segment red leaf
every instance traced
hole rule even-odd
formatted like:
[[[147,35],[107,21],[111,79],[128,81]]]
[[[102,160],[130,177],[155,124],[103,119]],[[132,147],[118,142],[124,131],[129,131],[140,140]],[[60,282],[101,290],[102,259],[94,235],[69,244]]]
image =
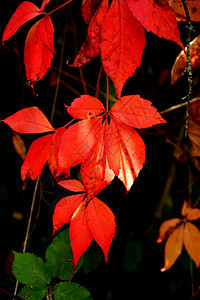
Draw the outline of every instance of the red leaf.
[[[44,11],[45,7],[50,1],[51,0],[43,0],[40,10],[43,11]]]
[[[116,101],[111,110],[110,111],[114,117],[118,118],[120,120],[124,123],[130,126],[137,128],[147,128],[159,123],[165,123],[165,121],[157,111],[156,108],[152,107],[150,101],[143,99],[138,95],[133,95],[131,96],[125,96],[121,98],[121,101]]]
[[[35,5],[31,2],[28,1],[24,1],[24,2],[20,4],[15,12],[12,16],[4,31],[2,38],[2,43],[3,43],[15,34],[15,33],[23,24],[37,16],[41,14],[42,13],[40,9]]]
[[[115,226],[116,228],[115,218],[112,212],[108,207],[108,206],[98,199],[97,198],[93,198],[89,203],[86,209],[87,211],[87,219],[89,228],[91,233],[95,240],[99,245],[102,249],[104,253],[105,259],[107,262],[109,248],[113,238],[115,235]]]
[[[99,55],[100,51],[99,45],[101,37],[101,28],[108,10],[108,0],[103,0],[101,4],[100,4],[90,22],[88,29],[86,40],[83,44],[76,57],[73,64],[71,66],[75,67],[79,67],[86,63],[92,59]]]
[[[120,98],[121,92],[124,85],[128,78],[132,76],[135,72],[136,68],[140,66],[143,51],[145,44],[145,39],[144,30],[141,24],[134,18],[129,9],[125,0],[113,0],[104,22],[102,29],[101,35],[102,41],[100,45],[101,51],[101,59],[104,69],[109,77],[111,78],[114,84],[116,92],[118,98]]]
[[[50,17],[47,15],[39,21],[35,23],[29,31],[25,42],[24,55],[24,59],[26,71],[27,80],[28,80],[31,86],[36,82],[42,79],[50,68],[51,64],[51,60],[53,59],[53,55],[55,52],[53,44],[54,36],[54,28]]]
[[[53,134],[52,134],[39,138],[32,143],[29,149],[24,162],[21,168],[21,174],[22,180],[25,180],[27,176],[33,180],[35,180],[41,173],[43,168],[49,157],[50,153]]]
[[[142,139],[136,131],[127,125],[123,124],[122,122],[112,118],[110,121],[110,125],[107,126],[105,141],[106,148],[108,159],[109,166],[113,171],[118,178],[123,182],[127,190],[131,190],[130,189],[134,181],[137,177],[139,173],[142,168],[145,161],[145,147],[144,143]]]
[[[180,38],[180,34],[176,20],[174,12],[167,2],[168,1],[162,0],[157,1],[151,0],[142,0],[138,1],[126,0],[131,11],[134,17],[144,26],[147,31],[151,31],[158,36],[176,42],[183,50],[184,48]]]
[[[82,15],[86,23],[89,24],[98,6],[101,1],[102,0],[83,0],[82,3]]]
[[[29,108],[25,108],[19,111],[7,118],[3,120],[4,122],[10,126],[13,130],[18,132],[21,133],[42,133],[46,132],[55,131],[44,114],[36,107],[31,107]]]
[[[66,108],[69,114],[75,118],[81,119],[85,119],[94,117],[104,112],[105,110],[104,106],[103,105],[97,98],[87,95],[83,95],[79,98],[74,99],[70,106],[66,106]]]
[[[86,194],[77,194],[79,195],[74,195],[62,198],[56,205],[53,216],[53,224],[54,232],[56,231],[64,225],[70,222],[72,216],[76,209],[78,208],[82,201],[85,195]]]
[[[58,155],[59,169],[67,169],[79,164],[85,161],[94,150],[97,142],[98,137],[98,133],[101,129],[101,117],[95,117],[97,118],[88,119],[80,121],[70,126],[62,136],[61,139],[60,149]]]
[[[88,226],[87,216],[86,209],[87,201],[87,197],[79,206],[76,210],[72,217],[69,230],[70,234],[70,238],[74,259],[74,267],[75,267],[78,261],[81,256],[87,249],[90,245],[93,238]]]
[[[75,192],[86,192],[85,188],[84,187],[80,181],[74,179],[72,180],[73,179],[69,179],[67,180],[61,181],[60,180],[59,185],[67,189],[68,190]]]

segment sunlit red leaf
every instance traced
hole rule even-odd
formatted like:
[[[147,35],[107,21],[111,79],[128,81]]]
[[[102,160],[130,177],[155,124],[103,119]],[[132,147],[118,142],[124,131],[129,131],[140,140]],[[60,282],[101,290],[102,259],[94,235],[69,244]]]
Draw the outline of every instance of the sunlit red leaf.
[[[164,123],[165,121],[157,111],[151,104],[153,104],[151,102],[142,98],[138,95],[133,95],[131,96],[125,96],[121,98],[121,101],[116,101],[112,108],[111,107],[110,113],[115,117],[119,119],[124,123],[130,126],[137,128],[147,128],[159,123]]]
[[[134,18],[129,9],[125,0],[113,0],[106,17],[102,27],[101,38],[102,41],[100,45],[101,51],[101,59],[104,69],[109,77],[111,78],[114,84],[116,92],[118,98],[120,98],[121,92],[124,85],[128,78],[132,76],[135,72],[136,68],[140,66],[143,51],[145,44],[145,39],[144,30],[141,24]]]
[[[49,0],[43,0],[40,10],[43,11],[44,10],[46,5],[51,1]]]
[[[85,119],[94,117],[100,114],[105,111],[105,109],[103,105],[97,98],[87,95],[81,95],[81,97],[74,99],[70,106],[66,106],[66,108],[69,114],[75,118],[81,119]]]
[[[185,226],[184,235],[184,245],[187,251],[190,256],[194,261],[197,267],[199,267],[200,265],[200,250],[199,252],[200,246],[200,232],[198,228],[196,226],[189,222],[186,222]]]
[[[83,0],[82,3],[82,15],[86,23],[89,24],[98,6],[101,1],[102,0]]]
[[[12,16],[4,31],[2,38],[2,43],[3,43],[15,34],[15,33],[23,24],[37,16],[41,14],[42,13],[38,7],[34,4],[33,3],[28,1],[25,1],[20,4],[15,12]]]
[[[182,48],[184,48],[180,38],[180,34],[176,20],[174,12],[167,2],[168,1],[162,0],[155,1],[153,0],[142,0],[138,1],[126,0],[130,9],[132,13],[138,21],[140,21],[147,31],[151,31],[158,36],[175,42]]]
[[[7,124],[15,131],[21,133],[42,133],[46,132],[55,131],[46,117],[37,107],[31,107],[29,108],[25,108],[19,111],[3,120],[6,124]]]
[[[85,188],[84,187],[80,181],[73,179],[69,179],[67,180],[61,181],[60,180],[59,185],[67,189],[68,190],[75,192],[86,192]]]
[[[158,240],[157,238],[157,243],[161,243],[163,240],[167,239],[178,226],[182,221],[182,220],[178,218],[174,218],[169,220],[168,220],[162,223],[161,227],[160,225]]]
[[[67,169],[84,162],[94,150],[97,142],[98,137],[98,133],[101,129],[101,121],[102,123],[101,117],[97,117],[90,119],[82,120],[70,126],[62,136],[61,139],[60,149],[58,155],[59,165],[59,169]]]
[[[69,230],[70,234],[70,238],[74,259],[74,265],[75,267],[79,259],[82,255],[87,249],[90,245],[93,238],[88,226],[87,215],[86,211],[87,197],[79,206],[76,210],[72,217]]]
[[[17,153],[22,159],[23,160],[25,160],[26,154],[26,147],[23,140],[22,139],[19,134],[18,134],[14,132],[12,134],[12,139],[14,147]]]
[[[95,240],[99,245],[102,249],[104,253],[105,258],[106,262],[108,258],[108,251],[110,247],[110,245],[115,234],[115,226],[116,228],[115,218],[112,212],[108,207],[108,206],[98,199],[97,198],[93,198],[89,203],[87,207],[87,215],[88,225],[91,233]]]
[[[79,195],[74,195],[65,197],[60,200],[56,205],[53,216],[53,226],[54,232],[56,231],[64,225],[70,222],[71,218],[73,214],[79,206],[83,200],[85,194],[77,194]]]
[[[24,59],[26,71],[27,80],[31,86],[36,82],[43,78],[47,72],[50,68],[51,64],[51,60],[53,59],[53,55],[55,52],[53,43],[54,37],[54,29],[50,16],[46,15],[39,21],[35,23],[29,31],[25,42],[24,55]]]
[[[22,180],[26,180],[26,177],[30,178],[33,180],[37,179],[37,178],[41,173],[43,168],[49,157],[50,153],[53,134],[51,134],[43,137],[39,138],[32,143],[27,153],[26,158],[21,168],[21,174]]]
[[[108,10],[108,0],[103,0],[101,4],[100,4],[90,22],[88,29],[86,40],[83,44],[76,57],[72,66],[77,67],[79,67],[86,63],[97,56],[100,52],[99,44],[101,39],[101,28]]]
[[[187,1],[187,6],[191,20],[191,21],[195,22],[199,22],[200,20],[200,1],[198,0],[191,0]],[[185,11],[183,5],[182,0],[169,0],[169,4],[175,12],[177,21],[187,21],[186,14],[185,16]]]
[[[131,190],[130,189],[134,181],[137,177],[139,173],[142,168],[145,161],[145,147],[144,143],[142,139],[136,131],[127,125],[115,119],[111,118],[110,123],[107,127],[105,141],[106,148],[106,152],[108,157],[108,162],[109,166],[113,171],[118,178],[123,182],[127,190]]]
[[[182,252],[184,235],[184,224],[181,224],[169,237],[165,245],[165,261],[164,266],[161,270],[161,271],[165,271],[169,269],[174,263],[181,253]]]
[[[177,57],[172,68],[171,73],[171,81],[172,85],[176,83],[177,82],[180,77],[181,79],[182,74],[187,66],[186,55],[183,49]],[[195,69],[200,67],[200,35],[198,35],[190,44],[190,48],[191,66],[194,70]]]

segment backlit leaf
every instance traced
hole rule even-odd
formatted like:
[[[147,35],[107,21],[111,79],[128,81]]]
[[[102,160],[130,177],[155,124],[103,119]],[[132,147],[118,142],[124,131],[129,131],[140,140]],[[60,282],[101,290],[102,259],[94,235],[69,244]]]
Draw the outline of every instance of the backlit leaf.
[[[190,256],[194,261],[197,267],[199,267],[200,265],[200,250],[199,252],[200,246],[200,232],[198,228],[196,226],[189,222],[186,222],[185,226],[184,235],[184,245],[187,251]]]
[[[200,4],[199,0],[190,0],[188,1],[187,2],[187,6],[191,20],[191,21],[198,22],[200,21]],[[169,0],[169,4],[175,12],[177,21],[187,21],[186,14],[185,16],[185,11],[183,5],[182,0]]]
[[[160,225],[158,240],[157,238],[157,243],[159,243],[168,238],[173,231],[175,231],[182,221],[182,220],[178,218],[174,218],[169,220],[168,220],[162,223],[161,227]]]

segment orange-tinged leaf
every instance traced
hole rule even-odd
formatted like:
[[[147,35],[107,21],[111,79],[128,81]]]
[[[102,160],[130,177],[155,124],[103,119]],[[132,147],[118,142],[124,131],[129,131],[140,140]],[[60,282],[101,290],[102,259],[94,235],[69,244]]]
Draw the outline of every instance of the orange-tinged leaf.
[[[61,139],[60,149],[58,155],[59,167],[61,170],[70,168],[85,161],[93,151],[97,142],[98,137],[98,133],[101,129],[101,117],[96,117],[91,119],[82,120],[70,126],[62,136]]]
[[[144,26],[147,31],[151,31],[159,37],[167,39],[176,42],[183,50],[184,48],[180,38],[180,34],[176,19],[174,12],[167,2],[166,0],[160,0],[156,1],[152,0],[140,0],[138,1],[126,0],[131,11],[134,17]]]
[[[200,265],[200,232],[198,228],[196,226],[189,222],[186,222],[185,226],[184,235],[184,245],[187,251],[190,256],[194,261],[197,267],[199,267]]]
[[[178,218],[174,218],[169,220],[168,220],[162,223],[161,227],[160,225],[158,240],[157,238],[157,243],[161,243],[163,240],[168,238],[173,231],[177,229],[178,225],[182,222],[182,220]]]
[[[89,203],[86,208],[87,212],[87,216],[88,224],[90,231],[95,240],[99,245],[102,249],[104,253],[105,258],[106,262],[108,258],[108,253],[112,240],[115,235],[115,226],[116,228],[115,218],[112,212],[108,207],[108,206],[98,199],[97,198],[93,198]]]
[[[31,87],[35,82],[36,82],[42,79],[50,68],[51,64],[51,60],[53,59],[53,55],[55,52],[53,43],[54,37],[54,28],[51,19],[47,14],[41,20],[35,23],[29,31],[25,42],[24,55],[24,60],[26,72],[27,79]]]
[[[108,0],[103,0],[97,9],[94,15],[91,20],[88,28],[87,35],[86,39],[78,53],[75,59],[73,64],[71,66],[75,67],[79,67],[85,64],[92,59],[96,57],[100,53],[100,49],[99,45],[101,38],[101,29],[106,15],[108,10]]]
[[[54,129],[44,114],[36,107],[32,107],[28,108],[25,108],[19,111],[3,120],[6,124],[7,124],[15,131],[21,133],[42,133],[46,132],[55,131]]]
[[[100,49],[101,47],[101,59],[104,69],[107,74],[112,80],[114,84],[116,92],[118,98],[120,98],[122,89],[127,79],[133,75],[137,67],[141,66],[140,65],[144,47],[145,47],[145,39],[144,30],[141,24],[134,18],[129,9],[125,0],[113,0],[106,17],[102,27]]]
[[[165,271],[169,269],[174,263],[181,253],[182,251],[184,235],[184,224],[181,224],[169,237],[165,245],[165,262],[164,266],[161,270],[161,271]]]
[[[156,108],[153,107],[151,102],[142,98],[138,95],[133,95],[131,96],[125,96],[121,98],[121,101],[116,101],[112,108],[111,107],[110,113],[115,117],[119,119],[124,123],[130,126],[137,128],[147,128],[159,123],[165,123],[165,121],[157,111]]]
[[[69,180],[60,181],[58,184],[63,187],[67,189],[68,190],[75,192],[86,192],[85,188],[84,187],[80,181],[73,179],[67,179]]]
[[[190,142],[190,146],[191,146],[190,150],[190,154],[193,156],[198,157],[200,156],[200,102],[198,101],[197,101],[190,104],[190,111],[189,120],[188,135]]]
[[[22,139],[19,134],[18,134],[14,132],[12,134],[12,139],[14,147],[17,153],[22,159],[23,160],[25,160],[26,154],[26,147],[23,140]]]
[[[104,112],[105,110],[104,106],[103,105],[97,98],[87,95],[81,95],[81,97],[74,99],[70,106],[66,106],[66,108],[69,114],[75,118],[81,119],[85,119],[94,117]]]
[[[172,68],[171,73],[171,81],[172,85],[176,83],[177,82],[180,77],[181,79],[182,74],[187,66],[186,56],[185,51],[182,50],[178,56],[177,57]],[[200,35],[198,35],[190,44],[190,48],[191,66],[194,70],[195,69],[200,67]]]
[[[142,139],[136,131],[127,125],[118,120],[111,118],[110,123],[107,127],[105,138],[106,153],[107,153],[109,167],[112,169],[115,174],[124,184],[128,192],[131,187],[134,181],[137,177],[139,173],[142,168],[145,161],[145,147],[144,143]]]
[[[39,138],[32,143],[28,151],[24,162],[21,168],[21,174],[22,180],[26,180],[26,177],[30,178],[33,180],[37,179],[37,177],[41,174],[42,170],[50,155],[51,146],[53,135],[54,134],[50,134],[43,137]]]
[[[191,0],[187,1],[187,6],[191,20],[191,21],[195,22],[199,22],[200,20],[200,1],[198,0]],[[185,11],[183,5],[182,0],[169,0],[169,4],[175,12],[177,21],[187,21],[186,14],[185,16]]]
[[[198,220],[200,217],[200,209],[194,208],[193,208],[188,212],[187,219],[187,220],[191,221]]]
[[[191,207],[188,201],[184,200],[183,205],[181,210],[181,214],[183,217],[187,217],[188,214],[191,209]]]
[[[75,267],[79,259],[82,255],[87,249],[90,245],[93,238],[88,226],[87,215],[86,211],[87,197],[79,206],[74,213],[72,217],[69,230],[70,234],[70,238],[74,259],[74,267]]]
[[[3,43],[15,34],[15,33],[23,24],[37,16],[41,14],[41,12],[39,8],[34,4],[33,3],[28,1],[25,1],[20,4],[15,12],[12,16],[4,31],[2,38],[2,43]]]
[[[69,223],[73,214],[79,206],[83,200],[85,194],[77,194],[79,195],[74,195],[65,197],[60,200],[56,205],[53,216],[53,226],[54,232],[66,224]]]

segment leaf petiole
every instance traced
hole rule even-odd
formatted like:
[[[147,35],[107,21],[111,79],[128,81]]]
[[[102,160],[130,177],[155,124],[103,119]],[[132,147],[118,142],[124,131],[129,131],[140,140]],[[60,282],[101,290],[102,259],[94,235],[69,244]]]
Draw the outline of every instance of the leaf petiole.
[[[46,14],[49,15],[64,7],[66,5],[73,1],[74,0],[68,0],[68,1],[64,3],[58,7],[51,11]]]

